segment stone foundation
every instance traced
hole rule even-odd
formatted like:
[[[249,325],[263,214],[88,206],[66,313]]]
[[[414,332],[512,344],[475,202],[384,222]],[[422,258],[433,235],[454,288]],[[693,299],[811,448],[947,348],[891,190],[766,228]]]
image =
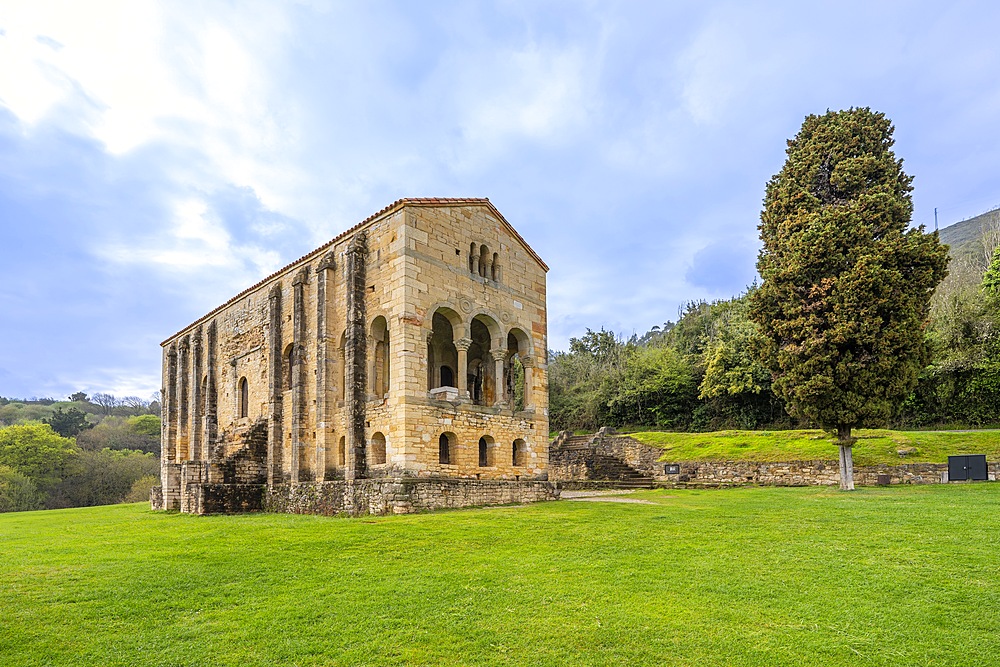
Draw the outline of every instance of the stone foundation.
[[[601,459],[616,458],[633,469],[654,479],[658,487],[721,487],[747,485],[790,486],[840,486],[839,466],[837,460],[823,460],[779,462],[725,461],[677,461],[661,460],[664,450],[644,444],[630,437],[617,434],[611,429],[602,429],[583,444],[567,445],[568,438],[564,434],[551,445],[549,459],[549,478],[558,481],[565,488],[592,487],[601,476],[595,474]],[[896,484],[931,484],[948,482],[947,463],[902,463],[898,465],[855,466],[854,473],[856,486],[870,486]],[[995,481],[1000,475],[1000,462],[992,462],[988,464],[988,478]]]
[[[234,513],[261,511],[284,513],[354,516],[400,514],[449,508],[518,504],[559,499],[559,489],[553,484],[543,481],[520,481],[398,477],[392,478],[349,480],[275,485],[271,488],[261,484],[187,484],[185,490],[182,511],[195,514]],[[156,486],[150,495],[153,510],[163,509],[161,488]]]

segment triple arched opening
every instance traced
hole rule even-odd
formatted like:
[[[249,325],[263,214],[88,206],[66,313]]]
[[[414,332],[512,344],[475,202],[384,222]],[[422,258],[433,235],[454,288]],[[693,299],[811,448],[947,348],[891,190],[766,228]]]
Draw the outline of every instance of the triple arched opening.
[[[446,387],[453,387],[460,398],[477,405],[507,407],[516,411],[528,409],[532,405],[530,372],[532,349],[530,336],[521,327],[515,326],[505,331],[492,316],[486,313],[475,313],[468,320],[447,306],[441,306],[433,312],[427,337],[427,381],[428,391]]]

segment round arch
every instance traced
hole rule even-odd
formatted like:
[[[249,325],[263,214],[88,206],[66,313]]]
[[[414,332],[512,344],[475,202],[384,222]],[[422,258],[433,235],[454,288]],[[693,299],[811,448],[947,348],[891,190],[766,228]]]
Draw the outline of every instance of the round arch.
[[[470,328],[473,321],[478,321],[485,325],[489,331],[492,341],[501,340],[505,346],[506,341],[503,337],[503,330],[499,324],[500,319],[496,314],[484,309],[477,309],[470,314],[469,323]]]
[[[531,338],[520,325],[513,325],[507,332],[506,340],[509,341],[510,337],[514,338],[517,344],[517,350],[520,355],[533,355],[533,346]]]
[[[421,327],[428,335],[433,332],[433,318],[435,314],[440,314],[448,320],[452,327],[455,334],[455,339],[467,336],[467,326],[461,315],[457,310],[455,305],[449,302],[438,302],[426,310],[427,315],[424,317]]]

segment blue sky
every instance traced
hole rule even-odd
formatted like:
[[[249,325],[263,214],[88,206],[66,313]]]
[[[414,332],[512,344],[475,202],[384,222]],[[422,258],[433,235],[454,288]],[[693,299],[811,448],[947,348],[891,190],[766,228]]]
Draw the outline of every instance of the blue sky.
[[[996,174],[1000,158],[1000,6],[986,2],[527,2],[60,2],[0,0],[0,396],[64,396],[76,390],[148,396],[159,388],[160,341],[244,288],[402,196],[488,196],[551,267],[549,278],[549,347],[564,350],[570,337],[601,326],[629,335],[673,319],[687,300],[729,298],[754,280],[759,212],[766,182],[782,165],[785,144],[808,114],[861,105],[883,111],[896,123],[896,151],[915,180],[915,222],[933,225],[935,206],[943,226],[1000,205]]]

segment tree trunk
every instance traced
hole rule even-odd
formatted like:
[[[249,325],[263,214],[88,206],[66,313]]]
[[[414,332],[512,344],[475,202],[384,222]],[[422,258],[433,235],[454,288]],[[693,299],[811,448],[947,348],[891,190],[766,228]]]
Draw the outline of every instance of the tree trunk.
[[[847,491],[854,490],[853,460],[852,447],[855,441],[851,436],[852,427],[848,426],[840,426],[837,430],[837,443],[839,447],[840,469],[840,489]]]

